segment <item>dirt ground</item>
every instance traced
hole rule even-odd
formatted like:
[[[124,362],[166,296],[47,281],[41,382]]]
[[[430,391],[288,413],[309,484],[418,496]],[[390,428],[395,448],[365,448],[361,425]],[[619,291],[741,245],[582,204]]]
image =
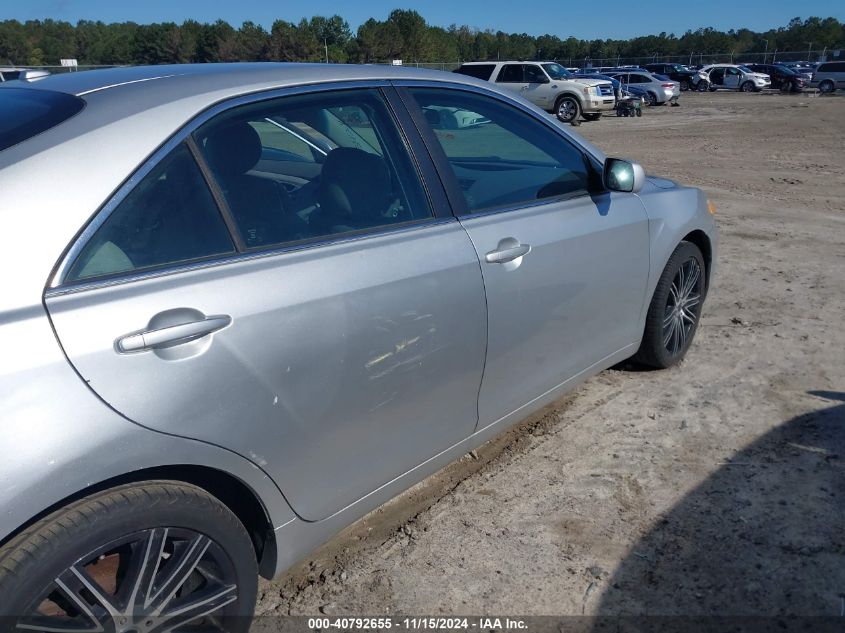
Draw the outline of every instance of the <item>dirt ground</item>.
[[[345,531],[281,579],[261,585],[258,614],[465,614],[840,615],[845,609],[845,187],[845,99],[761,94],[683,94],[680,108],[651,107],[641,119],[606,117],[576,130],[609,154],[641,160],[647,171],[703,188],[715,203],[722,241],[717,274],[693,348],[680,366],[664,372],[617,367],[592,378],[564,400],[435,475]]]

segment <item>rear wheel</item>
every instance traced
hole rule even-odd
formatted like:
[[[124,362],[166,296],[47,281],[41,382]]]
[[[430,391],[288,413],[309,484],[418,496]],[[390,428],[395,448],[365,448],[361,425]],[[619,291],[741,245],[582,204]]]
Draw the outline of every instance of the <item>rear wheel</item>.
[[[656,368],[667,368],[677,363],[684,357],[695,335],[706,293],[706,274],[704,261],[700,250],[694,244],[685,241],[680,243],[671,256],[658,282],[648,311],[643,340],[634,359]]]
[[[656,93],[651,92],[647,92],[645,96],[646,96],[646,99],[649,106],[656,106],[658,102]]]
[[[820,83],[818,88],[821,93],[825,94],[829,94],[834,92],[835,87],[833,81],[829,80],[825,80]]]
[[[794,90],[792,81],[787,80],[782,83],[780,88],[781,92],[788,93],[792,92]]]
[[[254,607],[257,587],[257,567],[252,543],[243,525],[227,507],[200,488],[176,482],[153,481],[111,489],[77,501],[45,517],[10,541],[0,552],[0,615],[13,618],[18,629],[45,631],[113,631],[117,633],[137,633],[162,630],[247,632]]]
[[[682,91],[686,91],[690,90],[690,82],[687,80],[681,80],[680,83],[680,90]]]
[[[577,119],[580,112],[580,108],[577,99],[571,96],[562,96],[557,102],[555,106],[555,113],[558,119],[565,123],[571,123]]]

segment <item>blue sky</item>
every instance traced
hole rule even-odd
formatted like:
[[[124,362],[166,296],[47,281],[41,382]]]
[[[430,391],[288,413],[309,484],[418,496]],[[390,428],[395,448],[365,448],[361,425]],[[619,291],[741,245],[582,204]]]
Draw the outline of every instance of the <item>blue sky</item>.
[[[758,31],[786,24],[791,17],[831,16],[845,22],[845,2],[841,0],[813,0],[799,3],[792,0],[712,0],[705,3],[688,0],[652,2],[645,0],[615,0],[563,2],[555,0],[459,0],[408,3],[399,0],[140,0],[0,0],[0,19],[60,19],[74,22],[80,19],[141,22],[172,21],[178,22],[191,18],[201,21],[212,21],[221,18],[237,26],[247,19],[268,27],[277,18],[293,21],[314,15],[341,14],[354,29],[369,17],[384,19],[393,8],[415,8],[431,24],[445,27],[452,23],[465,24],[479,28],[540,35],[547,32],[562,37],[573,36],[581,38],[626,38],[664,31],[681,35],[685,30],[708,26],[723,30],[746,27]]]

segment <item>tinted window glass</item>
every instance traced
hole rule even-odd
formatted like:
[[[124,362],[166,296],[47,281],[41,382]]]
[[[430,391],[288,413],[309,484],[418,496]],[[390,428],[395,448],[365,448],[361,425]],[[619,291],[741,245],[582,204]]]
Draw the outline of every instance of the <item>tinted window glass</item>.
[[[463,192],[468,207],[471,212],[502,206],[530,202],[547,197],[580,195],[587,192],[588,178],[586,166],[581,151],[531,116],[496,99],[463,91],[419,88],[410,90],[432,128],[446,155]],[[450,113],[450,118],[443,118],[442,112]]]
[[[506,64],[501,70],[497,80],[498,82],[519,83],[523,82],[523,66],[520,64]]]
[[[85,104],[83,100],[75,96],[51,91],[20,88],[4,88],[0,92],[0,151],[4,150],[45,131],[66,120],[81,111]]]
[[[484,80],[489,80],[495,67],[495,64],[475,64],[471,65],[463,65],[454,72]]]
[[[817,72],[845,72],[845,62],[829,62],[821,64],[817,69]]]
[[[221,190],[246,246],[256,248],[430,218],[431,210],[415,168],[399,131],[379,92],[374,90],[348,90],[274,99],[233,109],[217,117],[195,132],[195,137]]]
[[[187,149],[182,144],[159,163],[118,205],[91,239],[72,266],[67,276],[68,281],[78,280],[149,268],[234,252],[229,233],[198,167]]]
[[[531,83],[545,83],[549,81],[539,66],[533,65],[526,65],[524,71],[525,69],[525,81]]]

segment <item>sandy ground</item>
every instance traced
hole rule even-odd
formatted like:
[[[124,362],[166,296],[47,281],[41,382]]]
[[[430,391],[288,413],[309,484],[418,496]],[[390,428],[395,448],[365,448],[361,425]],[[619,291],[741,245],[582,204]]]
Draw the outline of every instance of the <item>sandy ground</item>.
[[[652,108],[640,119],[605,118],[577,130],[609,154],[640,160],[650,172],[702,187],[717,204],[722,241],[718,272],[694,346],[681,366],[663,372],[617,367],[592,378],[564,400],[429,479],[351,527],[282,578],[261,585],[258,614],[564,614],[839,615],[845,607],[845,202],[845,97],[683,93],[680,108]]]

